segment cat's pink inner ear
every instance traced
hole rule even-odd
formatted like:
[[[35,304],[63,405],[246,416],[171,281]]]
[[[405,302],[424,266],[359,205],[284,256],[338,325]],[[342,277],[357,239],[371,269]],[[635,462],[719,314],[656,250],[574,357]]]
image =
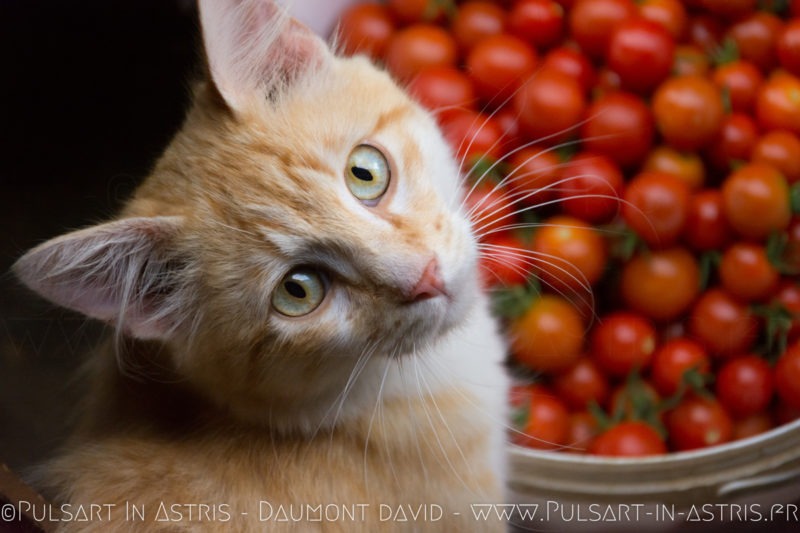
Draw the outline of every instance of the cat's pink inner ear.
[[[319,65],[329,54],[325,43],[309,29],[290,17],[283,9],[270,0],[200,0],[199,4],[204,43],[212,80],[228,104],[235,109],[240,109],[253,99],[262,99],[275,85],[291,81],[305,70]]]
[[[174,241],[182,222],[180,217],[144,217],[124,219],[73,232],[50,240],[31,250],[14,264],[13,269],[18,278],[30,288],[52,302],[119,327],[127,334],[144,339],[165,338],[175,325],[175,310],[178,292],[170,285],[176,260]]]

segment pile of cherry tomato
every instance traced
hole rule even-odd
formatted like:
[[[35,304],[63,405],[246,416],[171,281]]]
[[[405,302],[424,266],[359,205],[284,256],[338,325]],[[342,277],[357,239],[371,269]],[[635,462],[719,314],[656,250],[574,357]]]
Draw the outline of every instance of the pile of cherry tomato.
[[[506,321],[513,365],[520,382],[512,389],[513,442],[534,448],[630,456],[696,449],[758,434],[800,417],[800,19],[800,3],[775,0],[512,0],[502,1],[390,0],[353,6],[342,17],[339,32],[345,53],[365,53],[387,68],[435,116],[470,180],[467,200],[480,241],[486,283]]]

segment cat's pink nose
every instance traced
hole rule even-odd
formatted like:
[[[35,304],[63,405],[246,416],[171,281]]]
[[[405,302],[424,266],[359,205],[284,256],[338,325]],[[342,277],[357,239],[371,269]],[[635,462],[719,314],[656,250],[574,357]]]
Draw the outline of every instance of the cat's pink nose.
[[[441,295],[446,295],[445,284],[441,276],[438,260],[434,256],[425,268],[419,280],[406,296],[409,302],[414,302],[426,300]]]

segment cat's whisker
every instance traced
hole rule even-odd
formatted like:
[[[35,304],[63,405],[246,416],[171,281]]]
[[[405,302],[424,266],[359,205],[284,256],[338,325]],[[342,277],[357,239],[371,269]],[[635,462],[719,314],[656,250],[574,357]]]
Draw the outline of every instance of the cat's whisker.
[[[364,485],[365,489],[369,490],[369,470],[368,466],[369,458],[369,449],[373,426],[381,402],[383,390],[392,359],[391,358],[387,358],[383,375],[380,383],[378,392],[369,422],[364,444],[363,455]],[[386,438],[383,434],[380,438]]]
[[[428,469],[425,462],[420,440],[420,436],[415,424],[411,424],[412,435],[422,471],[423,477],[426,483],[429,481]],[[403,389],[407,391],[412,391],[414,390],[407,381],[406,373],[404,371],[406,367],[401,363],[406,359],[404,358],[399,361],[399,371]],[[410,420],[414,418],[414,409],[411,402],[412,398],[410,394],[405,395]],[[411,357],[417,358],[414,350],[413,349]]]

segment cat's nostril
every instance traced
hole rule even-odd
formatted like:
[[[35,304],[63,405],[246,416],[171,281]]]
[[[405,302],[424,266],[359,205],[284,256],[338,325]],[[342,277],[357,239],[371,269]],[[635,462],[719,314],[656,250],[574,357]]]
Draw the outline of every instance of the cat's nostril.
[[[427,265],[415,286],[406,295],[407,301],[412,302],[417,302],[433,298],[440,295],[447,295],[444,281],[441,276],[438,260],[434,256]]]

